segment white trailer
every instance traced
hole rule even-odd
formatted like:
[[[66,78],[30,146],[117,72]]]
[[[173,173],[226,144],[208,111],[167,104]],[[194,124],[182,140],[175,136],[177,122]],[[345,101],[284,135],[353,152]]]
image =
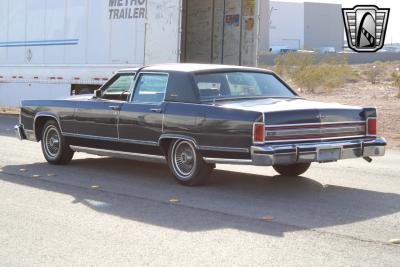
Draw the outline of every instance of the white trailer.
[[[165,63],[188,62],[216,63],[253,66],[257,64],[257,54],[258,46],[266,41],[259,42],[257,37],[260,31],[268,28],[259,26],[259,13],[268,10],[268,0],[56,0],[0,0],[0,106],[14,107],[19,105],[21,99],[32,99],[55,98],[91,91],[100,86],[117,69],[142,65]]]

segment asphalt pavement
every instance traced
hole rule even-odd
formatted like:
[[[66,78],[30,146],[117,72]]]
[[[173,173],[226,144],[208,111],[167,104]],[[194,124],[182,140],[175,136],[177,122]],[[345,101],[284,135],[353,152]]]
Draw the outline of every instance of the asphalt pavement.
[[[363,160],[351,160],[326,164],[314,164],[308,172],[301,177],[279,177],[271,168],[240,166],[219,165],[206,186],[194,188],[184,187],[176,184],[165,165],[93,156],[82,153],[76,155],[72,163],[66,166],[53,166],[46,163],[41,153],[40,144],[26,141],[20,142],[14,137],[13,126],[19,118],[12,116],[0,116],[0,266],[126,266],[286,266],[400,266],[400,245],[391,244],[389,240],[400,239],[400,151],[388,151],[387,156],[368,163]]]

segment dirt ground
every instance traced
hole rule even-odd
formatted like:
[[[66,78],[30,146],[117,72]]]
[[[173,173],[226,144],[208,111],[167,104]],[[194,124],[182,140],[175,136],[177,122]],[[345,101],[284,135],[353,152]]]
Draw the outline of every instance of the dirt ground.
[[[353,105],[378,107],[378,122],[379,134],[387,139],[389,148],[396,149],[400,149],[400,98],[396,97],[398,90],[389,82],[382,82],[374,85],[366,81],[360,81],[355,83],[347,84],[342,88],[338,88],[328,93],[313,94],[300,92],[300,95],[308,99],[310,99],[325,102],[330,102]]]

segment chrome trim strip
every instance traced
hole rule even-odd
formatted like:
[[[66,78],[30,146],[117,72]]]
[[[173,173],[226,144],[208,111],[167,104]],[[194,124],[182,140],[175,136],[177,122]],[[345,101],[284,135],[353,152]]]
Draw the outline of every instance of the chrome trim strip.
[[[277,144],[270,146],[258,146],[263,148],[268,147],[275,149],[283,150],[292,149],[295,147],[301,146],[303,148],[319,146],[322,146],[327,144],[330,145],[341,145],[345,146],[352,145],[358,145],[364,143],[362,142],[366,143],[377,140],[374,138],[368,138],[364,137],[363,139],[344,140],[340,140],[332,141],[328,143],[303,143],[283,144]]]
[[[195,145],[196,149],[203,150],[215,151],[232,152],[239,152],[248,153],[251,151],[246,148],[233,148],[227,147],[205,146],[199,146],[194,138],[189,137],[181,135],[165,134],[160,137],[159,142],[148,141],[138,140],[122,139],[107,137],[88,135],[69,133],[63,133],[64,136],[69,137],[74,137],[94,140],[98,140],[118,142],[125,143],[154,146],[159,146],[161,141],[164,139],[177,139],[186,140],[191,142]]]
[[[360,136],[348,136],[336,137],[326,138],[308,139],[299,139],[281,140],[266,140],[265,144],[274,143],[279,143],[296,142],[301,142],[318,141],[322,141],[337,140],[341,139],[358,138],[364,138],[367,136],[363,135],[358,135]]]
[[[247,148],[235,148],[227,147],[207,146],[202,146],[198,145],[198,144],[194,138],[187,136],[176,134],[162,134],[159,140],[158,145],[160,145],[161,141],[164,139],[179,139],[189,141],[193,143],[196,149],[201,150],[215,151],[230,152],[239,152],[248,153],[251,151]]]
[[[247,148],[236,148],[226,147],[208,146],[198,146],[199,150],[215,151],[232,152],[240,152],[247,153],[251,151]]]
[[[318,128],[308,128],[294,129],[272,130],[266,132],[266,137],[296,136],[318,134],[316,135],[325,134],[334,134],[338,133],[365,132],[365,128],[364,124],[359,126],[352,126],[340,127]]]
[[[126,139],[120,139],[116,138],[108,137],[97,136],[80,134],[68,133],[63,133],[64,136],[69,137],[74,137],[86,139],[97,140],[108,141],[126,143],[142,145],[146,145],[157,146],[158,144],[157,142],[149,141],[136,140]]]
[[[162,123],[161,127],[162,125],[161,130],[162,135],[164,133],[164,129],[165,125],[164,127],[165,117],[165,112],[163,112],[162,115],[162,121],[161,125]]]
[[[330,122],[312,123],[292,124],[288,124],[270,125],[266,125],[267,128],[270,127],[278,128],[281,127],[301,126],[315,126],[326,125],[343,124],[358,124],[365,123],[365,121],[342,121],[338,122]]]
[[[180,139],[192,142],[194,145],[196,149],[200,149],[199,148],[198,144],[194,138],[188,136],[176,134],[162,134],[159,139],[158,144],[160,146],[162,140],[165,139]]]
[[[136,144],[143,145],[158,146],[158,143],[157,142],[149,141],[134,140],[128,139],[119,139],[119,142],[125,143]]]
[[[100,156],[106,156],[122,158],[136,160],[161,163],[166,163],[166,160],[164,156],[153,155],[136,153],[126,152],[117,151],[101,149],[92,148],[86,147],[74,146],[70,146],[71,149],[76,152],[80,152],[97,155]]]
[[[55,119],[57,122],[61,132],[63,134],[62,126],[59,119],[55,114],[47,112],[39,112],[35,115],[33,123],[33,128],[34,134],[37,140],[36,129],[36,122],[38,118],[43,117],[47,117]]]
[[[95,140],[112,141],[118,142],[118,138],[106,137],[90,135],[81,134],[69,133],[63,133],[63,136],[70,137],[75,137],[79,138]]]
[[[235,159],[217,158],[204,158],[205,162],[208,163],[221,164],[246,165],[253,165],[253,161],[250,159]]]
[[[121,117],[120,115],[123,104],[122,104],[117,112],[116,110],[115,113],[116,117],[117,115],[117,125],[116,123],[117,127],[116,127],[117,129],[117,138],[120,139],[120,126],[119,128],[120,122],[120,117]]]

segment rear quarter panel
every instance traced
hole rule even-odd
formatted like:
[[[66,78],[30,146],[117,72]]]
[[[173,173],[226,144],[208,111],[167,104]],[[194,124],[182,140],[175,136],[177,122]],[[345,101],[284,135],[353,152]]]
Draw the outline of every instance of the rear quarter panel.
[[[218,148],[238,148],[249,149],[252,144],[252,140],[253,122],[262,121],[263,117],[262,113],[258,112],[224,108],[211,105],[197,104],[171,103],[167,103],[163,128],[163,134],[170,134],[182,135],[194,138],[202,152],[203,156],[210,157],[216,157],[220,156],[228,157],[234,154],[233,152],[226,155],[217,155]],[[249,156],[249,154],[240,156]]]

